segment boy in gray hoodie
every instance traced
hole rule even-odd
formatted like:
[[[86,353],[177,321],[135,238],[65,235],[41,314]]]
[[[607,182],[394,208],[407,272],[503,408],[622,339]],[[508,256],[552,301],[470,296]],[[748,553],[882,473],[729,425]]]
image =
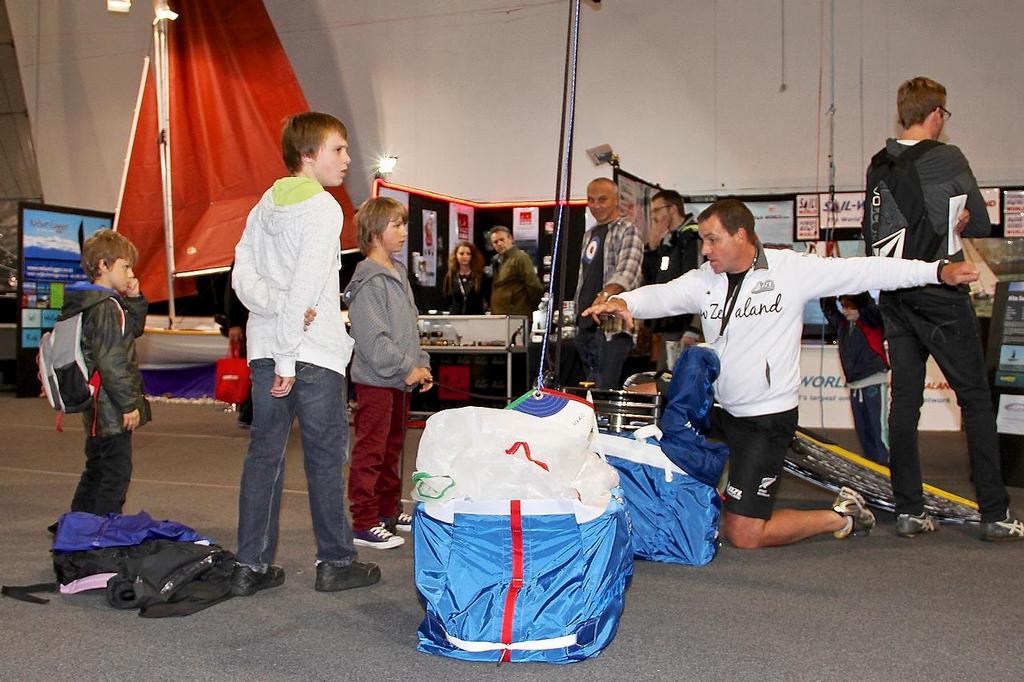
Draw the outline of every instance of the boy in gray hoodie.
[[[356,389],[357,403],[354,420],[355,437],[350,466],[348,491],[355,545],[389,550],[405,543],[396,530],[411,530],[411,516],[400,510],[401,476],[398,465],[404,442],[410,392],[419,386],[421,391],[429,390],[433,382],[427,353],[420,348],[417,324],[417,311],[405,268],[392,257],[401,250],[407,235],[407,211],[403,205],[391,198],[370,199],[361,206],[356,216],[360,249],[366,258],[357,265],[345,294],[355,344],[350,377]]]

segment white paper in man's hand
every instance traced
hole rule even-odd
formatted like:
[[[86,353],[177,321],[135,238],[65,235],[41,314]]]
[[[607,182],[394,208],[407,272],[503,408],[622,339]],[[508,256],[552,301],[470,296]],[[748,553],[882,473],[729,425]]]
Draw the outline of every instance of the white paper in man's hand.
[[[965,209],[967,197],[967,194],[963,194],[950,197],[949,202],[948,234],[947,243],[947,255],[953,255],[962,250],[962,239],[955,229],[960,213]]]

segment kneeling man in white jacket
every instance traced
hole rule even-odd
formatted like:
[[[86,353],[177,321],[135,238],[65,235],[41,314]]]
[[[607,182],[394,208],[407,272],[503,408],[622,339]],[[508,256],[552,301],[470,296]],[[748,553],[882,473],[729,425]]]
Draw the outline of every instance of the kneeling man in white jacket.
[[[843,487],[831,509],[806,511],[788,509],[772,510],[786,452],[797,427],[800,370],[799,357],[805,303],[851,291],[902,288],[941,283],[953,286],[977,280],[977,272],[971,263],[928,262],[877,257],[825,259],[788,250],[764,250],[755,233],[753,215],[740,200],[726,198],[711,205],[697,219],[706,262],[671,282],[643,287],[613,297],[582,312],[583,316],[617,315],[631,327],[633,318],[648,319],[699,312],[705,338],[721,359],[721,373],[714,386],[718,405],[714,420],[732,451],[723,526],[724,536],[737,548],[754,548],[789,544],[820,533],[832,532],[837,538],[869,532],[876,520],[859,493]]]

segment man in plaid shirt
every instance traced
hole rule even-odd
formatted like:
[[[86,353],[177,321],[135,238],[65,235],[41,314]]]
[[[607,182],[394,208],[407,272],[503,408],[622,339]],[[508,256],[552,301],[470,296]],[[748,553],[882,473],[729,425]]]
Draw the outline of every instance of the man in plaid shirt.
[[[636,227],[619,213],[617,185],[611,179],[601,177],[590,182],[587,189],[588,207],[597,224],[585,231],[575,300],[577,312],[604,302],[611,296],[640,286],[644,244]],[[586,380],[594,382],[596,388],[607,389],[620,387],[622,369],[626,358],[633,345],[632,336],[624,330],[622,321],[617,318],[609,318],[599,326],[589,317],[579,319],[575,343],[586,371]]]

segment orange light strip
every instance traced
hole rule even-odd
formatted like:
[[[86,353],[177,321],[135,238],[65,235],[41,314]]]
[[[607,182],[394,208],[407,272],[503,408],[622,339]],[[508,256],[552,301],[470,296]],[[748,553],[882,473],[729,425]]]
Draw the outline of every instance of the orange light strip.
[[[481,202],[469,200],[393,183],[388,182],[380,178],[375,178],[372,187],[372,196],[375,198],[379,196],[379,191],[382,187],[434,199],[482,209],[528,207],[549,207],[554,206],[558,203],[562,203],[571,206],[587,206],[587,199],[570,199],[565,202],[558,202],[553,200],[539,201],[493,202]]]

